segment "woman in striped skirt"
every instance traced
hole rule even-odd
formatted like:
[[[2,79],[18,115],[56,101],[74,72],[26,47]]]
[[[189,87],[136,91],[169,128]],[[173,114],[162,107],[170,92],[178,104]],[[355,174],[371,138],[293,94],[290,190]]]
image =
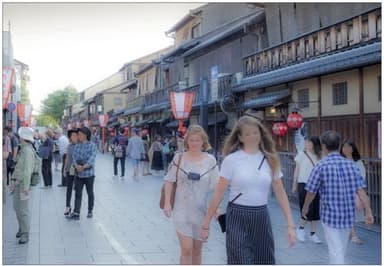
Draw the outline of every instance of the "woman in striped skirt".
[[[223,198],[228,186],[230,186],[230,193],[229,197],[232,202],[227,206],[226,238],[227,260],[228,264],[275,264],[274,249],[274,243],[269,215],[267,207],[269,193],[271,185],[287,221],[287,233],[289,245],[293,246],[296,241],[295,227],[290,209],[289,202],[281,180],[280,161],[272,137],[263,124],[255,118],[248,116],[243,116],[238,121],[225,142],[223,152],[226,156],[221,166],[220,177],[213,196],[206,216],[202,224],[201,235],[203,240],[208,240],[210,222]]]

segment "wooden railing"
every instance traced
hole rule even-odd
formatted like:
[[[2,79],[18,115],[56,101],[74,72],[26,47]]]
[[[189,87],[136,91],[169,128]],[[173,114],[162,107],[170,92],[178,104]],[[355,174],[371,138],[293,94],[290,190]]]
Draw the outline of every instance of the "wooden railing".
[[[145,106],[150,106],[164,103],[169,102],[169,92],[178,88],[178,83],[174,84],[165,88],[155,90],[150,94],[144,96],[144,100]]]
[[[247,56],[243,58],[243,76],[247,77],[277,69],[289,65],[298,63],[338,51],[349,49],[350,47],[377,40],[381,40],[381,8],[370,12],[313,32],[300,36],[300,37],[255,53]]]

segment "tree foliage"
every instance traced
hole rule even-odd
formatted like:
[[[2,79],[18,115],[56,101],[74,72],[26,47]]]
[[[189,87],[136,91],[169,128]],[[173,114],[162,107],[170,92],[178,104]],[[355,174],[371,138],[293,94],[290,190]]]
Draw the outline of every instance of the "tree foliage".
[[[42,114],[35,116],[36,122],[36,126],[38,126],[45,127],[54,128],[59,126],[59,122],[52,117],[48,115],[45,115]]]
[[[59,122],[62,118],[63,112],[66,106],[76,103],[78,95],[77,90],[73,86],[69,85],[63,89],[54,91],[47,96],[42,102],[41,109],[41,114],[46,117],[48,116],[52,117],[55,121]]]

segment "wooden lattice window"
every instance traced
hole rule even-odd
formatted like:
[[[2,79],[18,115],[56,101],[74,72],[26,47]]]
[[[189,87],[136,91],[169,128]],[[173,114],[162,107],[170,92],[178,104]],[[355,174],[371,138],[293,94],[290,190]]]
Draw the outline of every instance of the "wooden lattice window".
[[[298,92],[298,107],[301,108],[308,108],[309,106],[309,89],[307,88],[303,88],[305,89],[299,89]]]
[[[348,103],[348,97],[347,82],[339,82],[341,83],[336,83],[332,85],[333,89],[333,105],[343,105]]]

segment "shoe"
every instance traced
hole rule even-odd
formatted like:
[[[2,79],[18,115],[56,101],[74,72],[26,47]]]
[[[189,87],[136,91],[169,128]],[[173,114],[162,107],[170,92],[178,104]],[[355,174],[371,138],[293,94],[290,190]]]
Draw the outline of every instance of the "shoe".
[[[88,212],[87,217],[88,218],[92,218],[93,217],[93,213],[92,212]]]
[[[22,235],[21,231],[19,230],[16,235],[16,238],[20,238]]]
[[[301,242],[305,242],[305,230],[303,229],[298,228],[296,231],[296,235],[298,240]]]
[[[117,178],[117,175],[113,175],[112,178]]]
[[[47,186],[42,186],[44,187],[40,187],[40,189],[47,189],[49,187]]]
[[[71,208],[68,208],[64,213],[65,216],[68,216],[71,212]]]
[[[352,236],[350,240],[352,243],[360,245],[363,244],[362,240],[356,235],[354,236]]]
[[[66,186],[62,184],[59,184],[56,186],[61,187],[66,187]]]
[[[24,244],[28,242],[29,241],[29,237],[25,235],[22,235],[20,238],[19,242],[17,243],[22,244]]]
[[[78,220],[80,219],[79,214],[75,213],[71,213],[70,215],[66,216],[67,219]]]
[[[310,237],[312,241],[313,242],[317,244],[319,244],[323,242],[318,238],[319,237],[315,234],[311,235]]]

